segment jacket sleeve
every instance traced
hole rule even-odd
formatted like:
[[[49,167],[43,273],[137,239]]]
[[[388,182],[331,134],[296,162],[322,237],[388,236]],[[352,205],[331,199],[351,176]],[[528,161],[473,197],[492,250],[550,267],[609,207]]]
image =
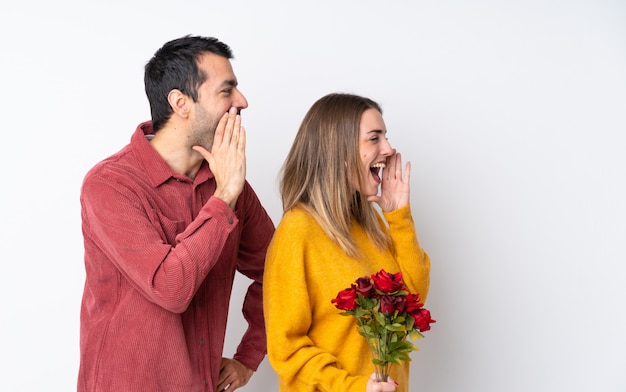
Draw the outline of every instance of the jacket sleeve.
[[[430,283],[430,259],[428,255],[421,246],[418,240],[411,212],[410,205],[397,210],[385,213],[384,216],[388,223],[393,243],[394,255],[401,269],[404,280],[411,292],[419,294],[422,302],[425,302],[427,297]]]
[[[239,222],[237,217],[227,204],[218,198],[212,197],[206,202],[195,219],[189,224],[169,219],[149,206],[145,196],[119,182],[100,177],[91,177],[84,182],[81,193],[81,210],[86,248],[99,248],[97,253],[110,260],[129,282],[150,301],[170,311],[179,313],[185,311],[198,288],[221,256],[226,240]],[[180,233],[173,238],[167,238],[166,230]]]
[[[243,315],[248,324],[248,328],[237,348],[234,358],[255,372],[267,353],[267,346],[263,305],[263,281],[266,252],[275,230],[274,225],[252,188],[247,185],[244,197],[240,199],[245,205],[246,214],[243,223],[243,229],[239,248],[237,270],[252,281],[245,296],[242,309]]]

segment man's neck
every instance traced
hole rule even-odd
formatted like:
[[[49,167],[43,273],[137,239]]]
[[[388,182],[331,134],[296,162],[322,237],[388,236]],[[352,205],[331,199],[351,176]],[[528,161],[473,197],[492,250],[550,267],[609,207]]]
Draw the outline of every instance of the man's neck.
[[[174,127],[165,127],[156,133],[150,142],[152,146],[176,173],[184,175],[192,179],[194,179],[198,172],[203,161],[203,157],[185,144],[186,138],[181,134],[185,131]]]

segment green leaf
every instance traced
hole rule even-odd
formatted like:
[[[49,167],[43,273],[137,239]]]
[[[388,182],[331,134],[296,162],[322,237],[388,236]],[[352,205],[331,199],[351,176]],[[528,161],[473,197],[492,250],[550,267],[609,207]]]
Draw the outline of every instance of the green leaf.
[[[385,326],[386,329],[390,331],[405,331],[406,329],[406,327],[404,325],[396,323],[392,324],[389,324]]]
[[[406,321],[406,326],[408,331],[410,331],[414,329],[414,323],[415,321],[413,317],[408,317]]]
[[[407,354],[403,352],[397,357],[398,362],[399,361],[403,361],[410,362],[411,360],[410,356]]]
[[[405,340],[401,340],[403,341],[393,342],[389,344],[389,351],[393,352],[398,351],[413,351],[415,350],[415,346],[411,343]]]
[[[357,303],[358,302],[363,309],[371,310],[375,308],[376,308],[379,303],[378,299],[366,297],[359,294]]]
[[[372,361],[374,365],[382,366],[386,365],[389,361],[379,359],[375,358],[373,358]]]
[[[408,334],[411,340],[415,340],[424,337],[424,335],[416,329],[414,329],[409,331],[409,334]]]
[[[384,326],[387,324],[387,321],[384,315],[380,313],[376,312],[375,314],[374,312],[374,316],[379,325]]]

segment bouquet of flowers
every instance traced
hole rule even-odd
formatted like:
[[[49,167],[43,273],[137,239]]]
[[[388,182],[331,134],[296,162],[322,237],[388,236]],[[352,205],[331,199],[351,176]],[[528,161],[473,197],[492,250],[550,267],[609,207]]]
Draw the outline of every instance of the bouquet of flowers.
[[[330,301],[340,310],[344,310],[340,315],[356,317],[358,332],[366,338],[373,355],[372,361],[379,381],[387,381],[391,364],[399,364],[403,361],[410,361],[409,353],[418,348],[407,340],[407,336],[414,340],[423,336],[423,332],[430,330],[430,324],[436,322],[431,318],[430,311],[424,308],[418,294],[410,293],[403,280],[401,272],[393,274],[382,269],[376,274],[359,278],[349,287],[339,292],[336,298]]]

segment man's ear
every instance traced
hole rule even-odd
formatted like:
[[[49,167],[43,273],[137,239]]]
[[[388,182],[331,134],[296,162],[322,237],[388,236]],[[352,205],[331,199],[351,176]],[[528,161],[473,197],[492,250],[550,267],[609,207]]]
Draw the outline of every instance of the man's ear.
[[[183,118],[188,118],[191,110],[190,104],[191,100],[188,96],[184,94],[178,89],[174,89],[169,92],[168,97],[168,101],[175,115],[177,115]]]

